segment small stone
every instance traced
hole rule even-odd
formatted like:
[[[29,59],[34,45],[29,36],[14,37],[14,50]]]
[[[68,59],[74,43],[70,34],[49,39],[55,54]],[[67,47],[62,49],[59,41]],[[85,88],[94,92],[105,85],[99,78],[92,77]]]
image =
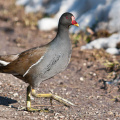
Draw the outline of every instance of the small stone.
[[[97,111],[94,113],[99,114],[99,112]]]
[[[15,112],[14,116],[15,114],[15,116],[19,114],[16,112]]]
[[[1,93],[4,91],[0,90],[0,94]]]
[[[83,62],[83,66],[86,66],[88,64],[84,63]]]
[[[89,72],[90,75],[93,75],[93,72]]]
[[[7,107],[12,108],[12,105],[10,105]]]
[[[66,76],[63,77],[66,79],[68,79],[68,77]]]
[[[9,92],[9,94],[13,94],[13,92]]]
[[[25,103],[25,100],[21,100],[22,103]]]
[[[118,117],[120,116],[118,112],[115,112],[115,116]]]
[[[66,112],[68,109],[66,106],[65,108]]]
[[[113,112],[112,111],[108,111],[108,113],[109,115],[113,115]]]
[[[61,119],[65,118],[65,116],[59,116],[60,120]]]
[[[2,85],[2,82],[0,82],[0,85]]]
[[[55,113],[55,116],[59,115],[59,113]]]
[[[100,98],[100,96],[97,96],[97,100],[101,99]]]
[[[25,111],[21,114],[25,115],[27,113]]]
[[[50,92],[53,93],[55,91],[52,89],[50,89]]]
[[[96,76],[96,73],[93,73],[93,76]]]
[[[71,93],[71,91],[69,91],[65,93],[67,94],[65,95],[70,95]]]
[[[22,96],[19,96],[19,99],[22,99]]]
[[[13,96],[16,97],[18,96],[18,93],[14,93]]]
[[[62,88],[63,91],[66,91],[66,88]]]
[[[82,77],[80,77],[80,81],[84,81],[84,78]]]

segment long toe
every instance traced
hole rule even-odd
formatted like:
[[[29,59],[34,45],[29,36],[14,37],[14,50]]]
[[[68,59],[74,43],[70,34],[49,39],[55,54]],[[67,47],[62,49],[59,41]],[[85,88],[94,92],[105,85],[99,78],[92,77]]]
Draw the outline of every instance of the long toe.
[[[44,109],[37,109],[29,107],[27,107],[27,111],[32,112],[44,112],[53,113],[53,110],[50,110],[46,108]]]

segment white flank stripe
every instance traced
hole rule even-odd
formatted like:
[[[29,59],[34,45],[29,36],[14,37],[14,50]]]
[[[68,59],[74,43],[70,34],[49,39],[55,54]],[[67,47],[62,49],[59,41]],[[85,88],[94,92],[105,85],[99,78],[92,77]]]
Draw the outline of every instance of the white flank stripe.
[[[7,61],[0,60],[0,64],[4,65],[5,66],[9,64],[11,62],[5,62]]]
[[[43,58],[45,56],[42,56],[36,63],[30,66],[28,70],[27,70],[23,76],[24,78],[25,76],[33,66],[37,65]]]

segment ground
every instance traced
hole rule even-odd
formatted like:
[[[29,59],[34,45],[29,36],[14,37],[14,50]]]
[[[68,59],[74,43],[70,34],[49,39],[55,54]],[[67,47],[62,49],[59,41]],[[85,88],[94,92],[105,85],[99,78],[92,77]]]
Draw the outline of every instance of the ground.
[[[110,85],[105,90],[103,84],[98,81],[101,79],[110,80],[109,74],[110,74],[104,65],[102,61],[104,61],[107,59],[112,59],[119,60],[119,56],[114,56],[106,54],[104,50],[80,51],[80,46],[86,43],[80,40],[76,48],[74,42],[73,38],[72,36],[73,49],[71,61],[69,65],[65,71],[46,81],[41,84],[37,90],[38,93],[51,93],[56,94],[63,97],[67,99],[76,105],[76,106],[67,107],[53,100],[53,104],[51,107],[49,100],[43,98],[39,99],[33,98],[32,101],[32,106],[40,108],[47,108],[53,110],[53,113],[33,112],[28,112],[25,110],[21,110],[21,108],[26,106],[26,92],[27,84],[11,75],[5,74],[0,73],[0,120],[43,120],[120,120],[120,107],[119,109],[120,104],[119,100],[120,94],[118,86]],[[12,0],[7,1],[0,1],[0,54],[2,55],[19,53],[30,48],[41,45],[47,43],[54,38],[56,34],[55,30],[47,32],[40,31],[32,24],[27,24],[26,19],[30,19],[23,17],[27,16],[23,13],[23,8],[13,6],[14,1]],[[119,74],[119,70],[115,73]]]

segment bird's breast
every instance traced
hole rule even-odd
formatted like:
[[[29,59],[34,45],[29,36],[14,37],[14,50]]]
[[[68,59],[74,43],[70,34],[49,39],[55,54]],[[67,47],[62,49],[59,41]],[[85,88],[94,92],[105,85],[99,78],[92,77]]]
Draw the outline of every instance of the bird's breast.
[[[51,46],[49,50],[48,48],[48,51],[44,56],[43,60],[41,61],[36,68],[36,72],[34,72],[38,74],[34,76],[36,77],[35,78],[39,77],[41,79],[47,79],[51,77],[64,70],[65,70],[65,69],[67,66],[70,60],[71,54],[71,45],[69,44],[54,44],[54,46]]]

